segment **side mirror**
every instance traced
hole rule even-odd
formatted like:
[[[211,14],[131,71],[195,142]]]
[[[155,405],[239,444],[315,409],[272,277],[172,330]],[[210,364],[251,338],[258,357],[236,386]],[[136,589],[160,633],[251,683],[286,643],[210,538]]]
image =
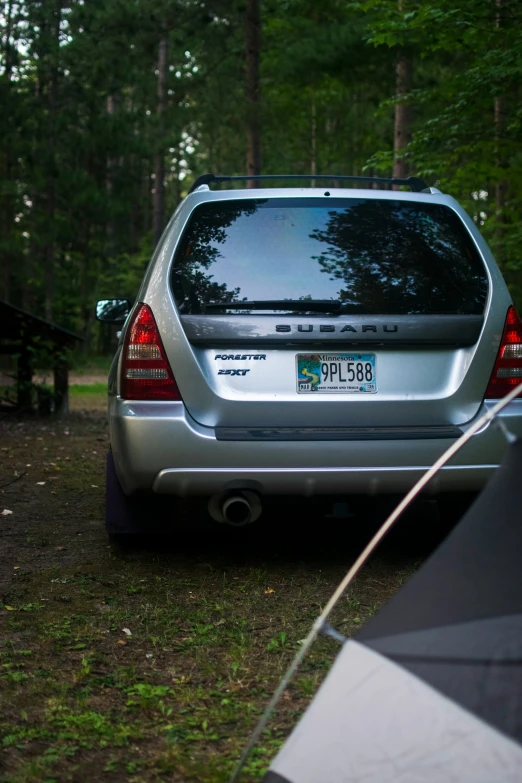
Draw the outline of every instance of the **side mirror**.
[[[124,323],[130,311],[130,305],[127,299],[105,299],[103,300],[99,300],[96,305],[96,316],[99,321],[106,323],[120,325]]]

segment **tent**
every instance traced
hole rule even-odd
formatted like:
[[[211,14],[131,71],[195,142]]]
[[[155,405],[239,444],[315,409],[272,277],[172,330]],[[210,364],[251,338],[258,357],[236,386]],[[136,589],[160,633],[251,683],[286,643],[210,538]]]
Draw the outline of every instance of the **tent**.
[[[355,639],[346,642],[312,703],[272,763],[263,783],[454,783],[513,783],[522,781],[522,438],[511,444],[501,467],[453,532],[394,598],[365,626]]]

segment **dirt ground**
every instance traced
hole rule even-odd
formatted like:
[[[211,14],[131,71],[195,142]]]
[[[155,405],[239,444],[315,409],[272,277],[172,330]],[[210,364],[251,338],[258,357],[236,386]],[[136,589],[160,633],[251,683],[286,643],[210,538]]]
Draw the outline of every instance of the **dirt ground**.
[[[313,506],[290,506],[270,514],[248,533],[219,527],[182,535],[165,519],[170,535],[124,548],[110,544],[103,529],[104,467],[109,438],[104,413],[90,408],[61,421],[7,418],[0,421],[0,692],[1,780],[5,783],[68,781],[226,781],[252,728],[302,638],[371,531],[368,511],[347,519],[319,518]],[[411,574],[441,535],[427,504],[417,509],[411,525],[385,543],[340,603],[332,622],[345,636],[354,633]],[[316,690],[338,651],[337,642],[320,638],[280,704],[243,776],[244,782],[258,780]],[[194,511],[189,519],[197,526],[204,513]]]

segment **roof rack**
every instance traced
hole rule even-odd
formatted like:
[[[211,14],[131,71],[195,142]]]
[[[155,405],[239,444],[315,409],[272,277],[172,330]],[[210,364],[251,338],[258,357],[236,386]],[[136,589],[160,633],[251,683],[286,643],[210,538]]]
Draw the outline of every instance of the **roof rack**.
[[[384,183],[391,185],[407,186],[414,192],[420,192],[428,188],[422,179],[416,177],[400,178],[371,177],[359,176],[333,175],[305,175],[297,174],[286,175],[282,174],[278,175],[244,175],[238,176],[216,175],[210,173],[199,176],[191,187],[189,193],[196,191],[200,186],[224,182],[258,180],[279,180],[283,179],[292,180],[322,180],[326,179],[342,181],[358,181],[371,184]]]

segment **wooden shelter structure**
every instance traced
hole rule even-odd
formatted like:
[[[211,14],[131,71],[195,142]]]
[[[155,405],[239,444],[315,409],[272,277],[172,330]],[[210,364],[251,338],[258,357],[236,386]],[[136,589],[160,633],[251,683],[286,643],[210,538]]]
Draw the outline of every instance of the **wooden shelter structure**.
[[[19,410],[28,410],[32,404],[32,379],[35,368],[34,364],[39,350],[44,350],[51,356],[54,378],[54,413],[60,415],[69,411],[67,350],[84,338],[57,325],[0,299],[0,354],[18,355],[17,368],[17,406]]]

